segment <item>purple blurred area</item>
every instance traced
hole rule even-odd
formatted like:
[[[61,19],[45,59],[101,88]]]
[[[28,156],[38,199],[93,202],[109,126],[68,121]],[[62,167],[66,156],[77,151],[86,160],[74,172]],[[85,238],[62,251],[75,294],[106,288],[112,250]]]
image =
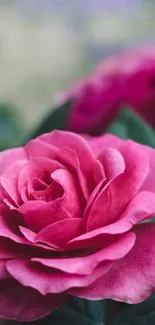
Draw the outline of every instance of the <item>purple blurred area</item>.
[[[90,0],[80,0],[76,1],[64,0],[43,0],[45,1],[39,0],[34,0],[33,2],[29,0],[25,1],[26,0],[20,0],[17,5],[25,10],[29,8],[43,12],[43,11],[47,12],[57,8],[63,8],[65,12],[66,11],[70,9],[70,8],[81,7],[81,10],[87,10],[90,12],[95,11],[96,13],[101,10],[122,10],[129,10],[137,6],[141,3],[141,0],[115,0],[117,1],[111,0],[100,0],[96,1]]]

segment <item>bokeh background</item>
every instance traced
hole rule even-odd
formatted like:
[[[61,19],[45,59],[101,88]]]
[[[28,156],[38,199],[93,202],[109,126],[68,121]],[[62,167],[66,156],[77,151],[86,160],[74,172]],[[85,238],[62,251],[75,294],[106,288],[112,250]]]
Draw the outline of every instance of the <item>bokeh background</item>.
[[[14,137],[20,142],[22,137],[29,129],[33,129],[45,114],[47,110],[53,106],[57,94],[87,73],[90,72],[99,61],[113,53],[121,51],[124,49],[144,44],[154,43],[155,39],[155,0],[0,0],[0,138],[5,136],[2,142],[7,144],[8,139],[12,139],[11,145],[14,145]],[[10,114],[13,114],[13,130],[11,129]],[[8,120],[5,126],[6,115]]]

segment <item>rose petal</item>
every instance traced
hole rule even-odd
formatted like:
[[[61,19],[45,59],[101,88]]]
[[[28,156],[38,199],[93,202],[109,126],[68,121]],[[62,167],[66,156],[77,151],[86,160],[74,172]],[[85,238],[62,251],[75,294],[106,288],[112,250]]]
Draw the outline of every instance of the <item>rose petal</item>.
[[[77,177],[79,181],[83,195],[86,201],[87,200],[88,200],[90,194],[94,186],[94,180],[92,176],[90,179],[90,175],[88,179],[84,173],[83,173],[81,169],[81,165],[79,160],[75,151],[73,151],[68,148],[63,148],[60,153],[59,156],[60,156],[59,158],[60,160],[62,156],[65,164],[67,164],[72,171],[76,174],[77,172]],[[96,166],[96,170],[98,167],[100,166]],[[101,169],[101,166],[100,167]]]
[[[6,195],[6,199],[9,196],[12,201],[13,202],[14,202],[15,207],[19,206],[22,203],[20,194],[18,191],[17,185],[18,175],[25,165],[27,163],[26,160],[21,160],[17,161],[8,168],[0,177],[0,183],[4,190],[4,193],[1,193],[3,199]]]
[[[107,180],[109,180],[109,182],[102,185],[103,189],[98,193],[98,197],[96,194],[93,200],[92,199],[92,195],[91,195],[83,218],[84,222],[88,225],[86,227],[88,231],[94,230],[92,229],[94,228],[99,228],[103,226],[108,222],[108,223],[111,221],[109,211],[107,213],[107,204],[111,205],[111,201],[112,199],[109,190],[110,185],[114,178],[115,178],[120,174],[124,173],[125,165],[124,160],[121,154],[117,150],[113,149],[105,149],[101,154],[99,159],[100,159],[103,165]],[[91,204],[90,202],[91,199]]]
[[[0,237],[5,237],[10,239],[17,243],[26,244],[28,243],[27,240],[22,237],[20,232],[18,228],[18,226],[23,224],[22,220],[22,216],[15,210],[9,210],[4,207],[1,207],[0,205]]]
[[[155,264],[154,254],[155,246],[154,236],[155,230],[155,223],[150,224],[142,224],[135,226],[134,230],[136,235],[136,240],[135,244],[131,250],[124,258],[119,261],[115,262],[112,267],[107,274],[102,277],[86,288],[82,289],[78,289],[72,290],[72,294],[80,296],[80,297],[92,300],[108,299],[112,299],[132,304],[136,304],[141,302],[148,298],[152,293],[155,288],[155,274],[154,276]]]
[[[62,304],[67,302],[68,298],[67,294],[51,295],[46,295],[44,296],[35,290],[31,288],[26,288],[21,285],[14,280],[4,280],[0,282],[0,317],[14,320],[18,321],[22,321],[29,322],[38,319],[47,315]]]
[[[100,277],[108,271],[112,264],[112,262],[105,262],[99,265],[94,271],[94,272],[89,275],[68,274],[60,271],[53,272],[49,269],[40,265],[37,263],[31,263],[25,260],[19,259],[15,259],[13,260],[9,260],[6,264],[7,271],[19,282],[24,286],[29,286],[40,292],[41,294],[45,295],[49,293],[61,293],[73,287],[82,287],[87,286],[92,283],[98,278]]]
[[[24,236],[30,243],[34,248],[42,248],[47,251],[61,251],[63,250],[59,247],[55,245],[52,246],[54,247],[49,246],[45,245],[47,244],[35,243],[36,233],[35,233],[29,229],[21,226],[19,228],[21,232]],[[45,255],[45,252],[44,253]]]
[[[26,235],[25,238],[24,238],[20,228],[23,230],[24,228],[19,225],[23,223],[21,223],[21,218],[20,214],[16,211],[15,210],[10,211],[6,210],[2,209],[4,210],[1,210],[0,221],[0,242],[2,247],[3,243],[3,242],[7,242],[9,246],[9,247],[13,249],[13,256],[28,256],[35,252],[36,254],[36,250],[34,251],[35,247],[32,248],[33,244],[30,240],[30,238],[26,238]],[[46,245],[36,244],[33,245],[38,247],[39,248],[44,249],[44,255],[45,253],[45,249],[49,251],[49,250],[53,250],[53,248],[45,246]],[[28,237],[28,231],[30,237],[30,232],[31,231],[27,230],[27,237]],[[10,256],[6,255],[8,256],[2,256],[5,257],[11,257]],[[31,240],[32,238],[32,233],[31,235]],[[1,255],[1,250],[0,252],[0,257]],[[37,256],[39,254],[39,250],[38,252]],[[9,255],[10,253],[10,249],[9,250]],[[18,251],[19,251],[19,255],[18,255]]]
[[[27,186],[26,186],[22,188],[20,192],[21,198],[24,203],[30,200],[29,199],[29,198]]]
[[[109,148],[102,151],[98,159],[100,160],[104,168],[105,173],[107,181],[108,180],[110,180],[114,178],[120,174],[124,172],[125,168],[125,164],[124,159],[120,152],[118,150],[110,148]]]
[[[54,144],[50,143],[47,141],[42,141],[42,139],[43,138],[39,137],[35,139],[30,141],[25,145],[24,149],[26,154],[28,158],[29,159],[39,157],[44,157],[52,159],[55,159],[56,155],[59,150]]]
[[[23,148],[15,148],[13,149],[9,149],[2,152],[0,152],[0,175],[6,171],[10,166],[10,162],[12,164],[19,160],[27,160],[27,157]]]
[[[39,177],[39,179],[42,172],[48,171],[49,173],[50,174],[59,168],[63,168],[62,164],[61,164],[58,162],[48,158],[44,157],[37,157],[32,158],[28,161],[19,173],[18,178],[18,182],[17,184],[18,188],[18,192],[21,193],[21,192],[24,188],[28,186],[28,182],[30,186],[30,188],[32,188],[32,179],[36,178],[34,177]]]
[[[143,190],[147,191],[151,191],[155,192],[155,183],[153,180],[154,176],[155,160],[155,151],[154,149],[147,146],[136,143],[129,140],[123,140],[115,136],[108,134],[101,137],[94,138],[90,137],[87,137],[87,140],[92,149],[97,156],[103,151],[101,150],[111,147],[116,149],[120,151],[123,155],[124,158],[123,150],[124,152],[124,150],[130,142],[134,143],[134,145],[135,151],[140,152],[146,152],[144,153],[148,156],[149,164],[149,172],[142,187]]]
[[[81,217],[83,213],[85,202],[85,201],[82,195],[81,189],[76,179],[69,171],[61,169],[58,169],[54,172],[53,172],[51,176],[53,180],[57,182],[63,187],[65,195],[66,205],[66,209],[70,210],[70,213],[71,217]],[[57,215],[59,213],[58,209],[57,211]]]
[[[20,245],[11,241],[10,239],[4,238],[0,238],[0,259],[6,259],[18,257],[22,257],[26,255],[23,252],[23,247],[25,252],[25,250],[24,245]]]
[[[132,228],[136,224],[154,215],[155,211],[155,194],[150,192],[139,192],[135,197],[130,203],[120,217],[118,221],[107,226],[86,233],[70,241],[67,245],[68,249],[75,249],[93,247],[99,247],[100,244],[110,240],[115,235],[119,234],[124,233]]]
[[[120,235],[118,239],[113,242],[108,246],[102,249],[95,253],[91,254],[87,256],[81,256],[79,257],[54,259],[50,258],[46,259],[42,258],[32,258],[31,260],[35,262],[38,262],[45,266],[52,268],[71,274],[91,274],[94,269],[102,262],[107,260],[110,261],[116,260],[121,258],[125,256],[133,246],[135,242],[135,235],[132,233],[128,233],[126,234]]]
[[[64,246],[67,242],[83,233],[82,219],[78,218],[74,218],[72,219],[67,219],[61,220],[52,224],[45,228],[36,236],[35,241],[36,243],[40,242],[45,243],[49,245],[55,245],[60,247],[64,247]]]
[[[106,181],[104,180],[100,182],[95,188],[91,194],[87,202],[87,203],[83,216],[83,218],[82,218],[85,228],[86,231],[86,226],[90,211],[94,201],[95,201],[104,185],[106,184]]]
[[[143,190],[147,191],[147,190],[151,191],[155,193],[155,185],[154,178],[155,162],[155,150],[150,147],[147,147],[146,145],[145,149],[148,155],[149,159],[149,165],[150,165],[148,177],[146,179],[142,187]]]
[[[37,233],[43,229],[57,220],[59,220],[64,219],[68,217],[68,213],[66,211],[65,206],[61,205],[63,199],[59,198],[54,201],[49,202],[45,202],[41,200],[31,201],[29,201],[22,205],[19,210],[23,215],[26,224],[33,232],[37,232]],[[57,208],[59,212],[61,209],[61,214],[60,212],[57,216]]]
[[[90,137],[92,136],[87,137],[87,141],[92,149],[92,150],[96,156],[99,156],[102,152],[104,150],[109,148],[118,149],[116,150],[120,151],[121,147],[125,145],[128,142],[130,142],[130,140],[124,140],[118,137],[111,134],[107,134],[97,137]],[[135,147],[137,144],[137,149],[139,145],[140,144],[135,143]]]
[[[39,200],[47,202],[49,202],[57,200],[59,198],[63,198],[61,197],[66,196],[66,192],[65,194],[63,188],[58,182],[51,179],[51,184],[49,185],[46,184],[36,179],[32,179],[32,188],[29,187],[29,183],[28,185],[28,189],[30,194],[31,200]],[[38,189],[33,189],[33,185],[35,187],[37,184],[38,188]],[[44,189],[40,189],[39,188],[40,185],[40,188],[44,186]],[[51,176],[49,177],[51,178]]]
[[[29,229],[25,227],[21,226],[19,226],[19,228],[21,232],[27,240],[33,243],[34,243],[35,237],[36,237],[36,233]]]
[[[34,245],[29,242],[26,243],[28,244],[21,244],[13,242],[13,241],[6,238],[0,238],[0,259],[20,258],[27,257],[38,257],[42,256],[46,257],[53,253],[55,250],[50,247],[44,245],[34,244]]]

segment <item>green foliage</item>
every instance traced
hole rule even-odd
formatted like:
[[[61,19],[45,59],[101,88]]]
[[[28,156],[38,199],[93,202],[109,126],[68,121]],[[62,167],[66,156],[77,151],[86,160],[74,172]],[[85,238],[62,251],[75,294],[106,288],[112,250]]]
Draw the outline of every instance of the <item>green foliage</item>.
[[[108,324],[105,321],[106,316],[105,309],[105,304],[101,301],[97,302],[93,301],[89,301],[82,299],[74,297],[72,297],[69,302],[69,303],[60,307],[51,313],[51,315],[47,317],[37,321],[30,323],[33,325],[104,325]],[[21,325],[25,325],[28,323],[21,323]],[[14,323],[11,325],[15,325]]]
[[[117,117],[113,122],[107,129],[106,132],[111,133],[121,138],[126,139],[131,139],[137,142],[142,144],[151,146],[151,147],[155,148],[155,135],[154,130],[150,127],[132,110],[123,108],[120,112]]]
[[[20,139],[22,139],[23,133],[23,129],[14,111],[14,108],[11,106],[7,104],[0,103],[0,151],[16,146],[18,146],[20,143]]]
[[[70,108],[71,108],[72,103],[70,100],[69,102],[65,102],[64,104],[49,111],[46,116],[45,116],[41,122],[36,128],[30,135],[27,140],[38,137],[39,136],[44,133],[46,133],[56,129],[61,130],[65,130],[66,128],[66,123]]]
[[[50,317],[51,323],[51,324],[58,325],[63,325],[61,324],[68,325],[94,325],[105,324],[105,307],[102,301],[98,302],[83,300],[85,299],[76,298],[72,298],[69,304],[61,307],[57,310],[52,313]]]
[[[155,294],[152,295],[152,296],[143,302],[139,304],[133,305],[122,304],[121,303],[122,307],[118,314],[113,320],[110,324],[111,325],[154,325],[155,323]]]

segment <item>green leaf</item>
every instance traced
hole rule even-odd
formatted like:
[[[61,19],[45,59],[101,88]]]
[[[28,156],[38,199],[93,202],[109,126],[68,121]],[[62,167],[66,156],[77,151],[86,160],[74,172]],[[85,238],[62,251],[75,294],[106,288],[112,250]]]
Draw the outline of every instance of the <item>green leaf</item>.
[[[47,114],[33,132],[27,137],[27,141],[26,142],[41,135],[41,134],[49,132],[56,129],[61,130],[65,130],[66,128],[66,123],[70,109],[71,109],[72,101],[67,101],[69,102],[66,102],[62,105],[53,109],[49,112]]]
[[[146,223],[155,222],[155,216],[152,217],[141,222],[142,223]]]
[[[142,144],[151,146],[151,147],[155,148],[155,134],[154,130],[145,123],[133,110],[123,108],[120,112],[117,117],[111,125],[107,128],[106,132],[111,133],[124,139],[131,139],[137,142]]]
[[[128,305],[124,303],[116,302],[111,300],[97,301],[90,301],[82,299],[76,297],[72,298],[68,304],[62,306],[51,313],[51,315],[37,321],[29,323],[32,325],[155,325],[155,294],[154,294],[142,303],[135,305]],[[26,325],[27,323],[20,322],[19,325]],[[17,325],[17,322],[11,322],[12,325]]]
[[[115,317],[111,323],[110,321],[110,325],[154,325],[155,323],[155,294],[152,295],[152,296],[143,302],[139,304],[133,305],[121,304],[121,308],[119,311],[118,315],[116,316]]]
[[[48,316],[42,319],[35,322],[30,323],[36,325],[104,325],[108,324],[105,321],[106,316],[105,312],[106,304],[103,303],[103,301],[90,301],[78,298],[73,297],[68,304],[64,305],[60,307],[54,311]],[[20,325],[25,325],[28,323],[20,323]]]
[[[11,105],[4,103],[0,103],[0,151],[19,145],[23,135],[23,129],[15,113],[14,107],[11,106]]]
[[[71,300],[68,304],[61,307],[52,313],[50,317],[51,323],[51,324],[56,325],[87,325],[105,325],[105,317],[106,319],[105,310],[106,306],[104,305],[102,301],[90,301],[74,297]]]

